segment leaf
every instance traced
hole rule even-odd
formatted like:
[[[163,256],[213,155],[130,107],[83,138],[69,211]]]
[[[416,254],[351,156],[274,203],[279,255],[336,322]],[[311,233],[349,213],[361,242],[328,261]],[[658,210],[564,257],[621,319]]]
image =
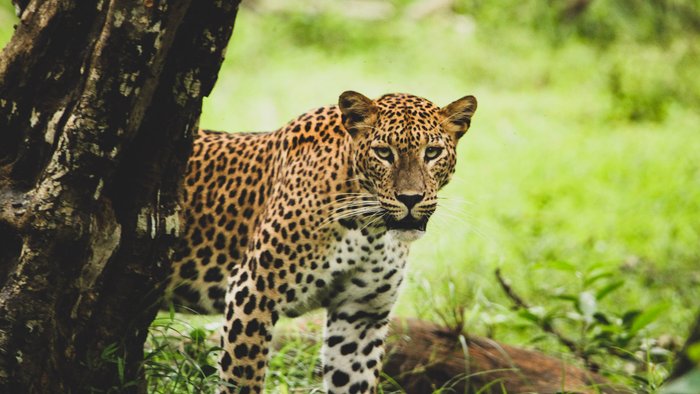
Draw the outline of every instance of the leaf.
[[[539,334],[541,335],[537,335],[531,338],[530,337],[528,341],[530,344],[534,344],[545,340],[549,337],[548,336],[544,334]]]
[[[597,312],[593,314],[593,318],[600,323],[606,325],[610,325],[610,322],[608,318],[604,314],[600,312]]]
[[[562,261],[552,261],[545,264],[550,267],[550,268],[561,271],[566,272],[576,272],[577,268],[574,264]]]
[[[117,362],[117,366],[119,379],[120,382],[124,382],[125,366],[125,362],[124,358],[118,358]]]
[[[540,317],[539,317],[528,310],[522,310],[518,312],[519,316],[534,323],[538,323],[540,321]]]
[[[609,284],[605,286],[601,289],[596,292],[596,299],[599,301],[605,298],[605,297],[619,288],[624,285],[624,281],[620,280]]]
[[[612,336],[611,332],[607,331],[601,331],[593,337],[595,340],[602,341],[608,341],[610,340]]]
[[[583,284],[587,287],[591,286],[593,284],[599,280],[609,277],[613,275],[613,273],[609,271],[603,271],[586,278]]]
[[[639,315],[635,318],[630,328],[630,333],[634,335],[657,319],[661,313],[663,313],[669,307],[664,304],[658,304],[645,310]]]
[[[107,361],[112,361],[117,358],[114,357],[118,349],[118,345],[117,343],[113,343],[104,348],[101,354],[101,359]]]
[[[625,313],[622,318],[623,325],[628,328],[630,327],[637,317],[641,314],[641,310],[630,310]]]
[[[575,303],[577,303],[579,300],[577,296],[570,294],[561,294],[553,296],[556,299],[561,299],[559,300],[569,301]]]
[[[193,343],[198,344],[204,343],[207,337],[207,334],[205,330],[201,328],[194,328],[190,333],[190,337]]]
[[[649,384],[649,380],[645,377],[640,375],[634,374],[631,377],[635,380],[641,382],[644,386],[648,386]]]

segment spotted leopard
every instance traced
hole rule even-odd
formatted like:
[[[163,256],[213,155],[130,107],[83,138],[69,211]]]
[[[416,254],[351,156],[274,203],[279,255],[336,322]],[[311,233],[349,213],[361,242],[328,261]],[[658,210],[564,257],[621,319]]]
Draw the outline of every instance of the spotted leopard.
[[[230,134],[200,130],[186,173],[183,216],[185,236],[176,254],[167,292],[174,303],[195,311],[225,314],[221,344],[220,375],[234,388],[222,387],[222,392],[262,393],[273,327],[281,315],[294,317],[318,307],[327,311],[322,352],[324,385],[328,393],[376,393],[389,315],[403,279],[410,242],[423,235],[429,218],[436,208],[436,192],[448,182],[455,169],[457,142],[469,127],[478,103],[473,96],[465,96],[441,109],[426,99],[407,94],[387,94],[374,101],[351,90],[340,95],[338,105],[319,108],[302,115],[275,132]]]

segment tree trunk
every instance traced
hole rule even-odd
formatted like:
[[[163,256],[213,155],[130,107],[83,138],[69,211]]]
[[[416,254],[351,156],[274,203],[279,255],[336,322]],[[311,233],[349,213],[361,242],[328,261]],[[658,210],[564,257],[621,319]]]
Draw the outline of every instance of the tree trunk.
[[[180,228],[178,217],[181,181],[200,114],[202,98],[210,93],[218,72],[238,8],[237,0],[14,0],[20,19],[14,35],[0,57],[0,393],[41,392],[145,391],[141,361],[148,327],[157,310],[172,249]]]

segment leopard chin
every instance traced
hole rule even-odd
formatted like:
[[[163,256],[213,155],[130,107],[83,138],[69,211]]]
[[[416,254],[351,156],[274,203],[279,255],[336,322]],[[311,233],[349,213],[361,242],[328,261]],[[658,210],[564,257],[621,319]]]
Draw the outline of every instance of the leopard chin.
[[[425,230],[420,230],[412,229],[408,230],[398,229],[390,230],[387,233],[397,240],[401,242],[408,243],[415,241],[421,238],[425,234]]]

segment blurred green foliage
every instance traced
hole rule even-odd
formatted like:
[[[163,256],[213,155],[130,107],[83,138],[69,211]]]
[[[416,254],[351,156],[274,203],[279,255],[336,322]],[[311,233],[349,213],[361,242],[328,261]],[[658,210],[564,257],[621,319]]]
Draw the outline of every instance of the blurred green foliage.
[[[585,0],[548,0],[544,1],[532,0],[501,0],[494,2],[483,0],[457,0],[454,7],[457,12],[473,15],[482,22],[505,28],[515,25],[524,26],[545,34],[555,43],[562,44],[574,37],[581,38],[594,45],[605,47],[616,41],[634,41],[653,44],[667,44],[677,39],[679,35],[696,34],[700,33],[700,3],[696,0],[623,0],[607,1]]]
[[[308,109],[335,102],[340,92],[351,88],[373,97],[392,91],[412,92],[442,105],[469,93],[480,100],[471,130],[460,143],[458,172],[446,189],[426,236],[413,247],[411,273],[396,313],[464,324],[469,333],[488,335],[508,343],[534,346],[555,353],[571,353],[556,337],[543,331],[539,319],[547,319],[601,366],[601,372],[639,392],[653,392],[671,368],[667,354],[685,336],[700,298],[700,112],[700,0],[537,1],[533,0],[404,0],[382,1],[259,0],[244,3],[217,85],[204,107],[201,127],[225,130],[273,130]],[[534,309],[530,314],[515,310],[493,275],[497,267]],[[275,382],[283,382],[286,375],[307,383],[309,370],[294,367],[302,357],[290,352],[291,363],[275,359]],[[0,8],[0,43],[9,40],[14,19],[7,8]],[[596,272],[605,276],[587,283]]]

